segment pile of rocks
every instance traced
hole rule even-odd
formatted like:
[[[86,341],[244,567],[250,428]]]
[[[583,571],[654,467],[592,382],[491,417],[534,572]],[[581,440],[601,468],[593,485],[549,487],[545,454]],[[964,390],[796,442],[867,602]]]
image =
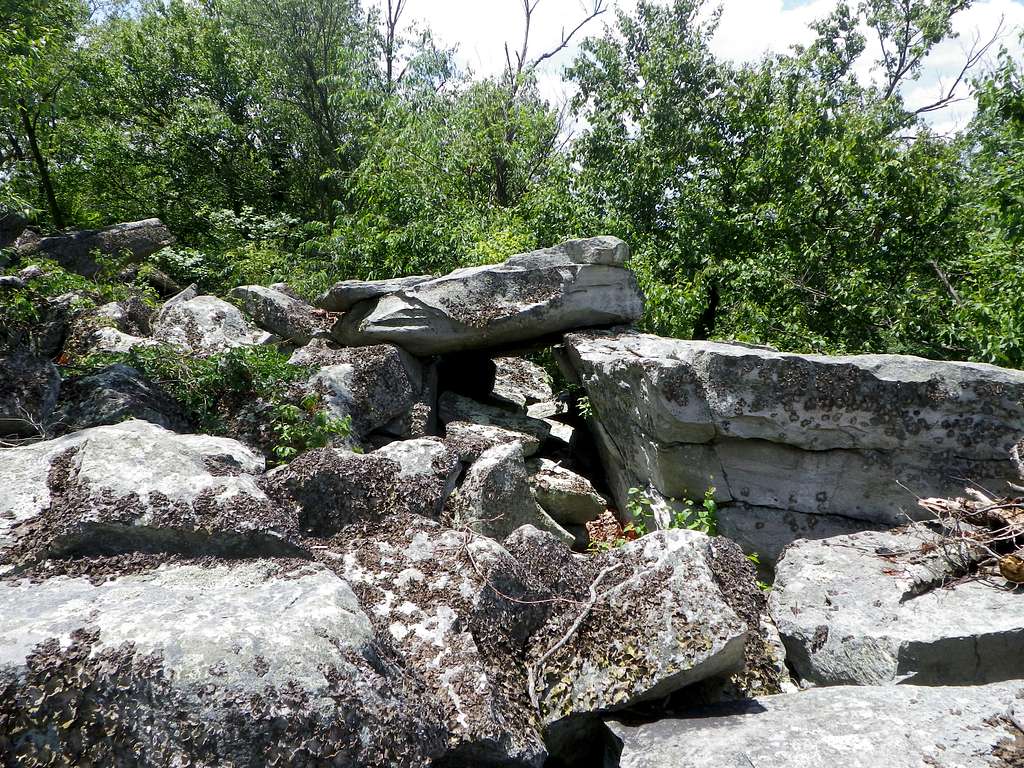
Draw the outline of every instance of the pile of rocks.
[[[0,360],[0,433],[21,437],[24,444],[0,449],[0,753],[19,764],[482,766],[891,764],[979,766],[1013,758],[1014,702],[1024,687],[1024,617],[1018,593],[984,584],[988,553],[964,544],[952,557],[942,531],[924,524],[886,531],[915,511],[914,497],[950,494],[969,476],[992,486],[1017,478],[1007,453],[1024,431],[1024,374],[983,366],[892,357],[826,358],[734,345],[659,339],[629,329],[643,311],[624,242],[607,237],[573,242],[442,276],[337,284],[312,306],[284,285],[238,287],[227,302],[188,286],[155,310],[117,303],[71,319],[50,348],[19,349]],[[352,435],[269,470],[258,442],[193,433],[181,406],[139,372],[121,365],[64,382],[53,362],[68,343],[83,351],[120,351],[156,345],[201,358],[239,347],[275,344],[313,374],[302,385],[333,416],[351,418]],[[595,519],[639,515],[653,532],[632,540],[589,542]],[[721,537],[677,526],[712,486]],[[576,392],[554,392],[548,373],[526,354],[551,346]],[[77,240],[110,244],[115,236],[86,233],[65,243],[72,268]],[[761,554],[766,594],[743,550]],[[163,242],[154,223],[129,236]]]

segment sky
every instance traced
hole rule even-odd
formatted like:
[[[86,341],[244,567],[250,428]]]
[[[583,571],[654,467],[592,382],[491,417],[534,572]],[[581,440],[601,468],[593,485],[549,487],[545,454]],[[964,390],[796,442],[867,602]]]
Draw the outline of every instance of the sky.
[[[520,45],[523,30],[521,0],[409,0],[407,18],[426,20],[438,39],[446,44],[458,47],[459,62],[481,76],[500,72],[504,64],[504,45],[507,40],[513,50]],[[791,45],[809,42],[813,34],[807,24],[830,13],[837,0],[720,0],[725,8],[713,46],[717,55],[737,61],[755,60],[767,52],[785,52]],[[1003,20],[1004,31],[1001,42],[1017,54],[1024,55],[1017,32],[1024,28],[1024,0],[977,0],[973,6],[955,18],[954,29],[961,37],[941,43],[931,54],[921,78],[903,90],[909,107],[932,103],[963,65],[965,51],[979,35],[987,40]],[[558,44],[563,27],[571,28],[585,15],[583,0],[541,0],[534,17],[530,48],[538,54]],[[568,50],[548,64],[539,75],[543,94],[557,103],[570,93],[561,78],[562,69],[573,59],[574,51]],[[930,116],[934,130],[948,133],[966,124],[975,110],[973,101],[969,99]],[[595,35],[615,19],[611,10],[583,30]],[[877,48],[869,47],[859,69],[862,78],[869,77],[870,61],[878,57]],[[612,6],[631,11],[637,0],[609,0]]]

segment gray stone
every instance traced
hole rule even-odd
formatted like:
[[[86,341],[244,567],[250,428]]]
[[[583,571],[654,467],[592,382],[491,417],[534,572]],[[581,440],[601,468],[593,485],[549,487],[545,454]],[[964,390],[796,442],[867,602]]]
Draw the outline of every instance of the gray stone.
[[[938,534],[920,525],[894,532],[866,532],[816,541],[799,541],[790,546],[778,564],[770,602],[771,613],[785,643],[790,666],[806,683],[823,685],[900,683],[932,685],[977,684],[1024,677],[1024,595],[1003,589],[992,580],[959,580],[965,566],[983,555],[953,543],[945,544]]]
[[[58,576],[39,582],[0,581],[0,722],[18,722],[18,729],[4,732],[5,756],[20,765],[46,764],[56,755],[69,764],[117,765],[125,762],[146,765],[297,765],[422,766],[444,755],[444,737],[438,716],[376,640],[371,623],[348,584],[320,564],[265,560],[236,563],[171,563],[99,580]]]
[[[553,393],[546,373],[543,368],[523,358],[509,357],[494,358],[495,370],[495,383],[491,394],[493,398],[524,409],[531,404],[549,401],[553,398]]]
[[[114,425],[91,428],[61,438],[0,451],[0,557],[16,564],[71,552],[107,554],[136,551],[191,553],[294,554],[300,550],[290,542],[296,532],[295,520],[276,507],[256,484],[255,476],[264,469],[264,460],[233,440],[202,435],[179,435],[144,421],[133,420]]]
[[[0,275],[0,290],[22,290],[27,287],[26,283],[21,278],[16,276]]]
[[[324,339],[315,339],[311,344],[296,351],[289,360],[294,364],[320,368],[308,381],[309,389],[320,393],[330,413],[337,418],[351,417],[354,435],[361,440],[370,433],[387,425],[397,418],[407,417],[424,395],[425,386],[423,368],[419,361],[396,346],[384,345],[369,347],[334,349]]]
[[[237,307],[213,296],[196,296],[185,300],[170,300],[157,315],[153,323],[153,338],[157,341],[171,344],[200,356],[207,356],[227,351],[234,348],[262,344],[268,340],[268,335],[250,324]]]
[[[672,498],[701,498],[706,488],[716,487],[719,504],[735,502],[792,512],[839,515],[872,523],[898,524],[917,512],[914,496],[955,496],[965,476],[999,492],[1014,474],[1006,455],[1024,425],[1024,373],[980,364],[936,362],[910,357],[869,355],[848,357],[797,355],[739,345],[667,339],[631,332],[590,332],[567,335],[562,360],[567,371],[585,387],[597,425],[594,431],[618,505],[625,505],[629,487],[645,489],[656,502],[659,524],[667,521]]]
[[[529,465],[531,486],[538,504],[555,520],[564,525],[582,525],[599,517],[608,507],[608,503],[586,478],[561,466],[555,462],[541,458],[538,462]]]
[[[244,310],[259,327],[289,342],[300,345],[308,344],[315,333],[326,330],[326,324],[309,304],[279,291],[256,285],[235,287],[229,295],[242,301]]]
[[[355,306],[332,328],[332,335],[344,344],[356,345],[389,342],[398,344],[416,355],[426,356],[464,350],[489,348],[543,337],[571,329],[633,322],[642,315],[642,298],[634,276],[623,266],[629,254],[624,242],[611,237],[569,242],[549,249],[513,256],[502,264],[467,268]]]
[[[269,495],[295,516],[301,529],[311,535],[329,537],[355,522],[376,521],[398,514],[411,514],[436,518],[454,487],[460,468],[458,457],[439,440],[423,439],[393,443],[366,454],[331,448],[313,450],[303,454],[289,464],[267,472],[263,484]]]
[[[317,306],[329,312],[346,312],[360,302],[381,297],[414,287],[429,280],[433,279],[432,276],[411,276],[406,277],[375,281],[349,280],[337,283],[320,296],[317,302]]]
[[[91,351],[115,354],[125,354],[137,347],[146,347],[151,348],[163,346],[163,342],[151,338],[147,338],[122,332],[115,327],[105,326],[96,329],[90,336]]]
[[[486,450],[470,467],[461,486],[454,498],[458,524],[464,524],[477,533],[500,541],[523,525],[531,525],[552,534],[568,546],[573,543],[574,537],[553,520],[537,503],[532,495],[521,443],[515,442]]]
[[[45,258],[53,260],[66,269],[91,278],[100,270],[95,258],[96,253],[106,256],[128,256],[131,261],[140,261],[174,242],[174,238],[159,219],[152,218],[139,221],[119,224],[100,230],[84,230],[55,236],[28,238],[22,237],[13,245],[16,256],[21,259],[32,258]]]
[[[540,443],[535,436],[520,432],[515,432],[495,426],[461,421],[454,421],[447,424],[445,430],[445,441],[458,455],[461,461],[468,463],[475,462],[487,449],[516,442],[522,445],[525,458],[534,455],[539,448]]]
[[[511,411],[498,406],[481,403],[464,396],[451,392],[443,392],[438,400],[438,414],[440,422],[445,425],[455,422],[467,422],[480,425],[499,427],[505,430],[529,435],[541,444],[552,437],[553,425],[550,421],[530,417],[523,413]]]
[[[0,435],[38,436],[43,434],[49,423],[60,392],[61,378],[55,365],[49,361],[25,352],[20,352],[0,357]]]
[[[121,364],[116,364],[90,375],[72,378],[63,383],[61,397],[53,417],[55,431],[71,432],[93,427],[120,423],[128,419],[138,419],[152,423],[172,431],[185,432],[190,430],[190,424],[179,405],[160,388],[149,381],[137,370]]]
[[[756,699],[694,712],[694,718],[670,719],[639,725],[611,722],[608,727],[621,743],[618,760],[609,755],[609,764],[627,768],[815,768],[828,765],[849,768],[920,768],[925,765],[947,768],[990,768],[1001,764],[994,756],[994,746],[1017,736],[999,718],[1012,708],[1021,714],[1024,685],[1017,683],[964,687],[835,687]]]

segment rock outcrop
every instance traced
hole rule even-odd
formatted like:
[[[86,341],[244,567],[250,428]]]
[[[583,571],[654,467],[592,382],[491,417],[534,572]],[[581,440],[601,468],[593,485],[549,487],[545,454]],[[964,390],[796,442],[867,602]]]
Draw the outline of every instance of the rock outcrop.
[[[63,384],[60,401],[53,415],[53,429],[59,433],[68,433],[99,426],[115,424],[131,419],[143,420],[173,431],[186,432],[190,430],[190,425],[180,406],[161,389],[147,379],[137,370],[121,364],[116,364],[92,374],[68,379]]]
[[[27,238],[23,235],[13,246],[15,256],[20,259],[35,258],[51,259],[66,269],[88,277],[94,276],[100,269],[95,257],[96,253],[106,256],[128,256],[131,261],[139,261],[174,243],[174,238],[160,220],[154,218],[140,221],[118,224],[104,229],[79,231],[67,234]]]
[[[771,612],[786,645],[788,661],[798,676],[811,685],[873,685],[896,683],[925,685],[978,684],[1024,678],[1024,596],[974,578],[963,580],[987,554],[920,525],[896,532],[867,532],[815,541],[799,541],[790,546],[779,563],[770,600]]]
[[[470,349],[487,348],[535,339],[576,328],[628,323],[640,319],[643,301],[634,276],[624,267],[629,251],[622,241],[611,237],[569,242],[549,249],[513,256],[499,265],[467,268],[353,305],[332,330],[332,335],[343,344],[358,346],[392,342],[415,354],[425,356]]]
[[[308,344],[315,334],[326,330],[326,323],[318,317],[313,307],[308,304],[285,293],[262,286],[250,285],[237,287],[231,291],[231,296],[241,301],[244,310],[258,326],[285,341],[300,345]]]
[[[153,338],[157,341],[174,345],[199,356],[207,356],[223,352],[236,347],[252,346],[266,342],[270,337],[251,324],[237,307],[216,297],[196,295],[189,297],[187,295],[176,301],[168,302],[153,321]]]

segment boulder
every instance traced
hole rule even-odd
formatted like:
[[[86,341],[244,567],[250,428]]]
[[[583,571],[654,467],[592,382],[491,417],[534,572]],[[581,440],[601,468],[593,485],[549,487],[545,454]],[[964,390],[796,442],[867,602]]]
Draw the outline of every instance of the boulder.
[[[378,298],[412,288],[433,278],[430,276],[412,276],[406,277],[375,281],[349,280],[338,282],[317,299],[317,306],[329,312],[346,312],[360,302]]]
[[[312,563],[266,560],[231,563],[173,562],[132,569],[108,579],[58,576],[40,582],[0,580],[0,725],[0,751],[16,765],[201,765],[214,766],[296,765],[423,766],[444,755],[445,739],[440,720],[415,683],[376,640],[373,628],[350,587],[324,566]]]
[[[91,278],[99,271],[100,267],[95,258],[96,253],[105,256],[126,256],[133,261],[140,261],[174,242],[174,237],[159,219],[152,218],[144,220],[119,224],[104,229],[79,231],[70,233],[38,238],[20,238],[14,245],[15,256],[22,259],[33,258],[52,259],[64,268]]]
[[[438,440],[420,439],[393,443],[368,454],[356,453],[342,449],[325,448],[307,452],[289,464],[269,471],[262,482],[269,495],[294,514],[301,529],[311,536],[330,537],[352,524],[378,521],[385,517],[401,513],[437,518],[459,475],[460,466],[457,456]]]
[[[264,469],[264,460],[233,440],[202,435],[179,435],[144,421],[132,420],[118,424],[92,428],[44,442],[0,450],[0,558],[17,564],[70,553],[114,554],[133,551],[170,552],[189,554],[297,554],[300,550],[290,542],[296,532],[295,520],[270,502],[253,477]]]
[[[555,462],[545,459],[527,465],[530,471],[530,482],[535,498],[542,508],[556,521],[564,525],[584,525],[600,516],[608,507],[608,502],[593,486],[586,478],[561,466]]]
[[[320,368],[309,380],[308,386],[312,391],[319,392],[332,416],[339,418],[351,417],[354,436],[361,441],[370,433],[404,417],[412,418],[411,412],[425,395],[424,371],[420,362],[396,346],[386,345],[358,348],[334,348],[322,339],[317,339],[296,351],[289,360],[292,364]]]
[[[575,537],[556,522],[538,505],[532,494],[521,444],[514,442],[486,450],[470,467],[457,493],[453,498],[452,509],[458,525],[466,525],[474,532],[500,541],[523,525],[532,525],[553,535],[568,546],[572,545]]]
[[[473,463],[488,449],[517,442],[522,446],[524,457],[533,456],[539,448],[540,442],[535,436],[520,432],[516,432],[495,426],[461,421],[454,421],[447,424],[445,430],[445,442],[458,455],[460,460],[466,463]]]
[[[550,439],[555,428],[552,422],[528,416],[524,413],[508,410],[499,406],[481,403],[453,392],[443,392],[438,401],[438,416],[441,423],[445,425],[455,422],[466,422],[479,425],[499,427],[507,431],[530,435],[537,442],[542,443]]]
[[[549,381],[549,377],[543,368],[523,358],[509,357],[495,358],[495,381],[491,395],[495,399],[523,409],[532,404],[551,401],[554,396]]]
[[[258,285],[236,287],[230,294],[234,298],[241,300],[244,310],[259,327],[289,342],[299,345],[307,345],[315,333],[326,330],[326,326],[312,306],[285,293]]]
[[[147,347],[152,348],[164,346],[164,342],[123,332],[114,327],[104,326],[96,329],[90,336],[89,341],[90,347],[88,351],[113,354],[125,354],[137,347]]]
[[[0,435],[37,436],[43,434],[49,423],[60,392],[61,379],[56,366],[48,360],[37,357],[28,352],[16,352],[0,358]]]
[[[1016,475],[1005,457],[1024,425],[1024,373],[982,364],[935,362],[913,357],[874,355],[842,357],[790,354],[735,344],[667,339],[627,331],[569,334],[565,340],[563,362],[584,387],[594,415],[595,433],[618,505],[625,504],[630,486],[645,489],[659,502],[659,523],[668,519],[671,499],[700,498],[712,486],[721,505],[736,502],[788,512],[839,515],[872,523],[899,524],[915,511],[915,496],[952,496],[967,476],[998,493]]]
[[[11,246],[28,226],[28,221],[22,216],[14,212],[5,210],[0,213],[0,249],[5,249]]]
[[[822,766],[843,766],[847,768],[920,768],[927,765],[954,768],[988,768],[1012,764],[999,762],[997,744],[1011,741],[1019,735],[1004,717],[1008,710],[1020,712],[1024,685],[1017,683],[962,687],[834,687],[760,698],[694,711],[692,717],[666,719],[645,724],[621,722],[608,723],[615,740],[605,764],[628,768],[714,768],[733,767],[808,768]]]
[[[497,542],[465,532],[446,529],[422,518],[397,519],[365,536],[353,534],[337,538],[325,558],[351,584],[365,610],[408,668],[424,681],[425,696],[439,705],[448,738],[448,761],[443,765],[541,768],[547,756],[536,717],[525,696],[526,678],[523,660],[529,636],[544,620],[544,603],[528,602],[540,598],[526,585],[514,559]]]
[[[55,430],[62,433],[71,432],[98,426],[116,424],[129,419],[143,420],[177,432],[188,432],[191,426],[180,405],[158,386],[149,381],[137,370],[121,364],[116,364],[89,375],[71,378],[63,383],[61,397],[53,416]]]
[[[195,355],[207,356],[223,352],[238,347],[259,345],[266,342],[270,336],[249,324],[238,308],[218,298],[211,296],[196,296],[186,299],[172,299],[161,309],[153,323],[153,338],[158,341],[174,345]]]
[[[360,302],[339,320],[330,333],[339,341],[353,346],[387,342],[396,343],[416,355],[427,356],[460,350],[488,348],[536,339],[571,329],[633,322],[642,315],[642,298],[634,276],[624,266],[629,251],[625,244],[613,237],[568,242],[554,248],[513,256],[501,264],[466,268],[380,297]]]
[[[778,566],[770,601],[771,613],[785,643],[790,666],[807,684],[834,685],[846,684],[871,685],[894,683],[933,685],[980,684],[1024,677],[1024,594],[1005,590],[989,579],[961,578],[982,553],[942,540],[939,534],[920,525],[896,532],[866,532],[816,541],[798,541],[788,548]]]

